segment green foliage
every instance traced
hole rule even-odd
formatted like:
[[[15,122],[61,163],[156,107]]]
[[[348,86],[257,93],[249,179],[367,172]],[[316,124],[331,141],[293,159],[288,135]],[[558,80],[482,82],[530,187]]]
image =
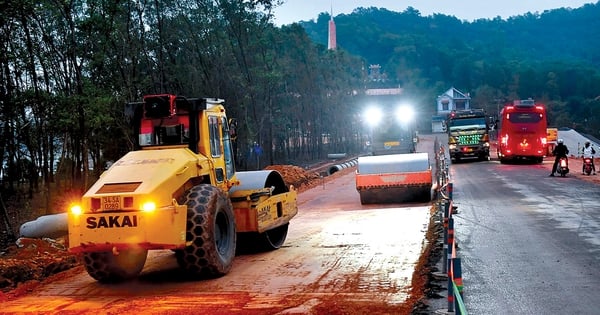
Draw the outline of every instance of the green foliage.
[[[256,141],[266,150],[262,164],[301,163],[323,157],[332,152],[358,152],[361,148],[360,113],[364,99],[359,96],[368,84],[367,69],[370,64],[380,64],[391,82],[402,87],[406,97],[420,106],[423,119],[432,113],[435,96],[452,86],[471,93],[475,105],[493,110],[501,98],[533,97],[549,104],[551,125],[576,126],[595,135],[600,129],[598,96],[600,89],[599,61],[600,45],[599,4],[571,10],[563,9],[507,19],[480,20],[469,23],[444,15],[423,16],[412,7],[400,13],[376,8],[359,8],[351,14],[336,16],[338,51],[326,50],[328,14],[321,14],[315,22],[304,22],[278,27],[271,23],[271,10],[280,0],[171,1],[110,1],[106,0],[44,1],[19,0],[5,2],[0,20],[0,149],[4,177],[0,189],[25,187],[28,191],[38,190],[39,173],[45,185],[54,182],[56,173],[66,178],[67,189],[84,190],[102,170],[106,162],[115,160],[133,148],[131,125],[124,117],[124,104],[151,93],[171,93],[191,97],[216,97],[225,99],[229,116],[238,118],[238,161],[241,167],[246,166],[248,147]]]
[[[266,164],[284,160],[313,159],[320,153],[324,134],[343,134],[345,126],[331,123],[332,118],[350,120],[349,104],[344,101],[356,85],[358,59],[342,52],[331,53],[311,41],[301,27],[277,28],[270,22],[272,5],[279,1],[172,1],[140,2],[98,0],[61,2],[20,0],[6,3],[3,14],[0,36],[3,53],[0,57],[1,102],[0,123],[1,128],[0,152],[7,177],[3,178],[0,192],[7,186],[24,186],[23,176],[31,176],[30,190],[37,189],[34,168],[44,175],[44,182],[50,184],[60,173],[60,181],[80,190],[90,186],[89,171],[99,174],[107,161],[115,160],[133,147],[130,126],[123,115],[124,103],[139,100],[144,94],[171,93],[193,97],[217,97],[226,99],[229,114],[240,122],[240,149],[256,140],[265,148]],[[340,136],[336,141],[341,145],[348,140]],[[31,165],[26,173],[20,165]],[[237,159],[244,160],[244,152]],[[13,161],[30,161],[25,164]]]

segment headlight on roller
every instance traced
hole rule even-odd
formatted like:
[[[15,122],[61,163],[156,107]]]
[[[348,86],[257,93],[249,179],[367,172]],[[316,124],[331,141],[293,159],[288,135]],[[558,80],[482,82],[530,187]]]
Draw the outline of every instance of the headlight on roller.
[[[142,211],[147,212],[152,212],[156,210],[156,204],[154,202],[150,201],[146,202],[142,205]]]
[[[70,208],[70,212],[74,215],[81,215],[83,211],[80,205],[72,205]]]

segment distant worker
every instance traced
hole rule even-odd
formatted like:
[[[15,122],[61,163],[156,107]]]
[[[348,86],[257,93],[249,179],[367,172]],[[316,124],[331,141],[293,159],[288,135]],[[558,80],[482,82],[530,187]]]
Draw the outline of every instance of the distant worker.
[[[592,159],[591,160],[591,164],[593,173],[593,175],[597,174],[595,172],[594,158],[594,154],[596,154],[596,153],[595,149],[591,145],[590,141],[586,141],[583,148],[582,149],[583,159],[588,158]],[[582,174],[584,174],[584,170],[585,164],[583,164],[582,167]]]
[[[557,143],[559,143],[555,147],[552,152],[555,157],[555,159],[550,176],[553,177],[558,165],[560,159],[564,157],[566,158],[569,151],[567,147],[564,143],[563,139],[558,139]]]

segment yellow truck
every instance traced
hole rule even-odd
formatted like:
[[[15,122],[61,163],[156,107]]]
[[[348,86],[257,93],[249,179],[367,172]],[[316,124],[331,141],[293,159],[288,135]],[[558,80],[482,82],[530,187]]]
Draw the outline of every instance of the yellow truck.
[[[237,134],[227,118],[223,99],[189,98],[168,94],[146,95],[142,102],[128,103],[138,144],[137,149],[128,153],[113,164],[68,212],[69,251],[82,254],[85,267],[90,276],[101,282],[116,282],[135,277],[143,270],[148,250],[169,249],[174,251],[179,265],[193,277],[219,277],[229,272],[237,250],[272,250],[280,248],[287,236],[289,222],[297,213],[297,193],[293,186],[287,186],[281,175],[275,171],[235,172],[232,141]]]
[[[547,128],[547,138],[546,136],[547,144],[547,156],[552,156],[553,154],[552,153],[557,143],[558,137],[558,128]]]

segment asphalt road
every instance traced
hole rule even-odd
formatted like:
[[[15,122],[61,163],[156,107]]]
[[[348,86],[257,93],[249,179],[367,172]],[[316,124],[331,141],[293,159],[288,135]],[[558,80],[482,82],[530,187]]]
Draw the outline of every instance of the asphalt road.
[[[580,180],[573,176],[565,178],[548,178],[548,171],[552,161],[548,158],[543,165],[535,164],[503,165],[496,161],[452,164],[450,173],[454,186],[454,204],[458,206],[459,213],[454,216],[460,256],[462,261],[465,301],[469,314],[598,314],[600,310],[600,223],[600,190],[597,184]]]

